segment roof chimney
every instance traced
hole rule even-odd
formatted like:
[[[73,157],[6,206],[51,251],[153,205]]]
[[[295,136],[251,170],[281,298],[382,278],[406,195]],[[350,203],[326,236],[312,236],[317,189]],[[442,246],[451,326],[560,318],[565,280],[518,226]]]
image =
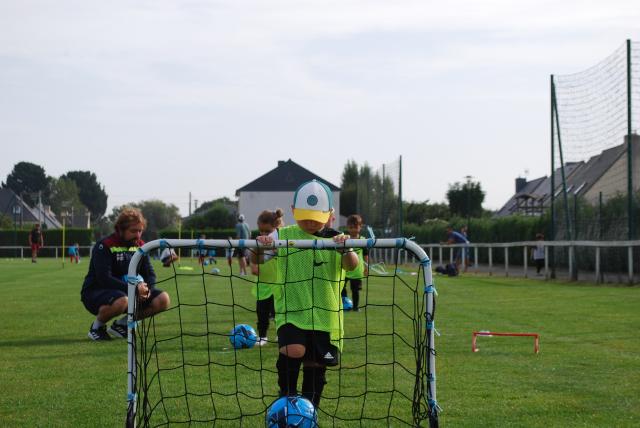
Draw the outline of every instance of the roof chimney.
[[[515,179],[515,192],[518,193],[527,185],[527,181],[526,178],[520,177],[519,177]]]

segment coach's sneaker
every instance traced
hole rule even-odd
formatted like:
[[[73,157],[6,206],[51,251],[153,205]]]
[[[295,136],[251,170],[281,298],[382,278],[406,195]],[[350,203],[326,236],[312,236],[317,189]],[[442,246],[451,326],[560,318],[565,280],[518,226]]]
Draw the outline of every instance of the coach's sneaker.
[[[114,321],[110,327],[109,326],[108,333],[117,338],[126,338],[127,336],[127,329],[126,327],[121,325]]]
[[[111,338],[107,332],[106,326],[101,326],[101,327],[97,329],[93,329],[91,326],[87,336],[92,340],[95,341],[100,341],[111,340]]]

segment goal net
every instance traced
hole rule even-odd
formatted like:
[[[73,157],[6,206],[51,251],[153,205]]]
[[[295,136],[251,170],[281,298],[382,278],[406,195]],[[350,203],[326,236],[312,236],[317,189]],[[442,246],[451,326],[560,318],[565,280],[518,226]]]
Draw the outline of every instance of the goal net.
[[[632,240],[637,221],[633,214],[640,195],[640,176],[637,164],[640,160],[640,138],[638,134],[640,120],[637,112],[640,105],[640,46],[637,42],[628,41],[604,59],[583,71],[566,75],[553,75],[551,82],[552,112],[552,174],[555,188],[548,191],[556,201],[559,212],[555,220],[556,237],[563,239],[620,239],[624,237]],[[608,227],[604,231],[603,224],[606,219]]]
[[[229,264],[224,255],[227,250],[255,251],[259,244],[254,240],[157,240],[146,244],[134,255],[129,268],[128,400],[127,427],[191,426],[244,427],[264,426],[267,408],[279,395],[276,364],[278,357],[277,332],[273,320],[269,324],[267,345],[235,350],[230,341],[232,329],[240,323],[256,327],[256,298],[251,291],[261,276],[239,275],[237,257]],[[330,252],[347,247],[375,249],[369,252],[369,263],[374,266],[383,259],[399,261],[394,265],[387,262],[383,269],[371,269],[363,276],[359,312],[343,310],[342,304],[338,312],[344,327],[340,365],[327,368],[327,381],[317,413],[319,426],[361,427],[388,426],[437,426],[439,409],[436,398],[434,327],[435,304],[430,261],[422,248],[411,240],[399,239],[360,239],[338,244],[330,240],[280,240],[273,243],[278,258],[284,258],[285,267],[297,252],[315,252]],[[201,263],[180,259],[165,269],[156,263],[157,287],[169,293],[172,307],[148,319],[137,319],[136,300],[137,269],[142,258],[165,248],[183,248],[216,251],[217,259]],[[284,287],[296,287],[301,285],[284,283]]]

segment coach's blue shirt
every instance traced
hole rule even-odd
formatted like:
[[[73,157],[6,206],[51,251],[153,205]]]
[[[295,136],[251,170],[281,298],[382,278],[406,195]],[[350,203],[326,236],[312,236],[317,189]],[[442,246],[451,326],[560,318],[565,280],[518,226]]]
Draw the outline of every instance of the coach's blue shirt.
[[[134,254],[145,242],[141,241],[134,243],[123,241],[117,234],[113,234],[96,243],[93,249],[89,266],[89,270],[86,276],[82,287],[82,291],[89,289],[115,289],[127,292],[128,284],[121,278],[128,274],[129,263]],[[145,255],[141,260],[138,272],[144,279],[149,287],[154,287],[156,280],[156,276],[152,266],[148,255]]]

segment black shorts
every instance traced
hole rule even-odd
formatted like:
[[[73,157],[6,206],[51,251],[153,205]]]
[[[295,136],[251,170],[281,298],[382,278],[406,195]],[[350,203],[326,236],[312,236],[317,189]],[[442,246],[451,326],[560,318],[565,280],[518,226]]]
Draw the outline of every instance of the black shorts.
[[[303,330],[292,324],[288,323],[281,326],[277,332],[279,347],[296,344],[304,345],[306,349],[304,357],[304,361],[312,361],[322,365],[335,366],[339,364],[340,360],[340,352],[337,347],[331,344],[330,339],[330,333],[318,330]]]
[[[97,315],[101,306],[110,306],[115,301],[122,297],[127,297],[127,295],[124,291],[112,289],[90,289],[82,291],[81,295],[81,300],[87,310],[92,314]],[[151,288],[150,298],[138,305],[139,309],[143,309],[149,305],[150,305],[151,301],[163,292],[162,290],[155,288]]]

